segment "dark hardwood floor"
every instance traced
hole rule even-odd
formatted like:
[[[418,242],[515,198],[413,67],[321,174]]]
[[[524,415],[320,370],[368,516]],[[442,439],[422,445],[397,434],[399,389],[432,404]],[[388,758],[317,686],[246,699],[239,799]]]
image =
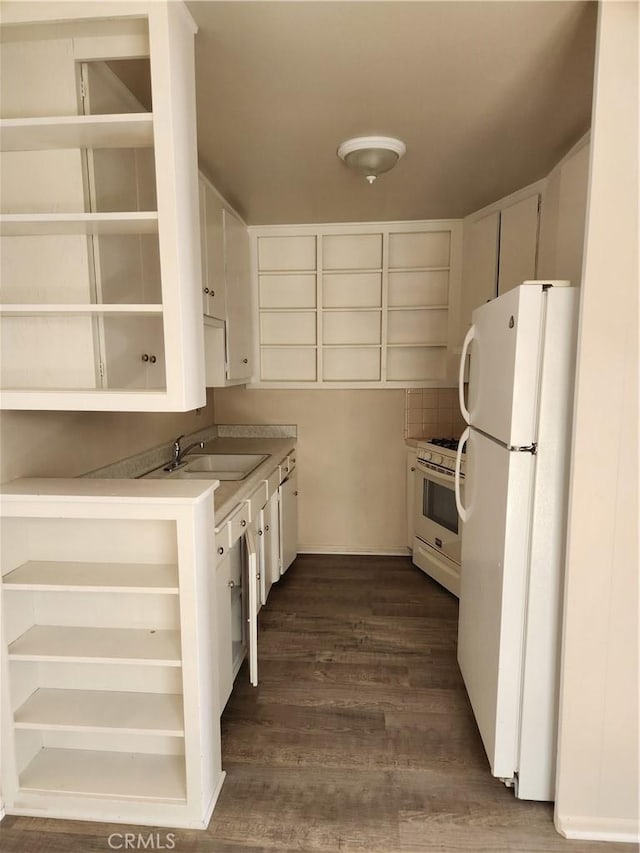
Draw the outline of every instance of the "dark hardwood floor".
[[[260,615],[259,688],[251,688],[243,667],[222,719],[223,761],[227,776],[210,826],[206,832],[176,830],[170,840],[165,829],[153,840],[180,853],[256,853],[260,851],[362,851],[369,853],[435,853],[439,851],[569,853],[630,850],[631,845],[566,841],[554,831],[551,804],[517,802],[511,791],[492,778],[456,662],[457,600],[411,565],[409,558],[301,556],[273,590]],[[139,829],[121,825],[6,817],[0,828],[0,849],[5,853],[84,853],[109,850],[108,834]],[[151,830],[140,828],[145,839]]]

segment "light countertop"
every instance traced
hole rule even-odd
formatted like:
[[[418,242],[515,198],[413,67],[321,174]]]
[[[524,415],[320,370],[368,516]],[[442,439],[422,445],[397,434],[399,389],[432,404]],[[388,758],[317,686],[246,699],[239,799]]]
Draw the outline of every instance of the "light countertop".
[[[159,479],[137,479],[171,460],[171,442],[88,473],[81,479],[88,483],[92,480],[110,481],[115,489],[115,481],[136,482],[141,492],[162,495],[175,489],[176,494],[180,492],[179,485],[190,484],[192,490],[203,490],[207,487],[215,487],[214,501],[216,526],[242,501],[248,498],[260,483],[271,475],[296,446],[296,427],[289,425],[213,425],[183,438],[182,443],[185,447],[195,441],[204,441],[208,452],[230,454],[265,454],[269,456],[243,480],[223,481],[201,477],[190,479],[167,476]],[[108,490],[108,485],[100,487]]]

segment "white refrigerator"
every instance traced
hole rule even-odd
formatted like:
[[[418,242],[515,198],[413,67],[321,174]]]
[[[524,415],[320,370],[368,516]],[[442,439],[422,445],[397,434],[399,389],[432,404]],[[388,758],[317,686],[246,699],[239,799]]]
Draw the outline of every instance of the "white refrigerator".
[[[460,440],[456,478],[456,499],[463,526],[458,648],[458,661],[493,774],[514,788],[517,798],[537,800],[554,800],[560,631],[577,319],[577,290],[565,282],[527,282],[476,309],[463,347],[460,369],[460,404],[468,426]],[[467,450],[463,506],[459,485],[459,467],[463,445]],[[464,401],[463,382],[467,353],[470,357],[468,403]]]

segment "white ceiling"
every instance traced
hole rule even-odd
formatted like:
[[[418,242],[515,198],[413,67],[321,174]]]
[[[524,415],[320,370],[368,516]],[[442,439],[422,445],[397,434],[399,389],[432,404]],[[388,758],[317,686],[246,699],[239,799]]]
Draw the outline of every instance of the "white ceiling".
[[[337,2],[282,2],[278,0],[215,2],[199,0],[187,4],[200,29],[196,37],[196,81],[200,167],[249,224],[390,220],[460,217],[545,175],[590,126],[596,11],[595,2],[462,1],[344,0]],[[348,170],[335,153],[340,142],[354,135],[397,135],[407,143],[407,156],[390,172],[371,185]]]

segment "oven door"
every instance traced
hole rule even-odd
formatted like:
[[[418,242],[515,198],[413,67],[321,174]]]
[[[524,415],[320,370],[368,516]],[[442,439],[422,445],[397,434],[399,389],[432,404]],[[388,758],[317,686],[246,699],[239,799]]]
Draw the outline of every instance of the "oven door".
[[[416,467],[415,524],[415,535],[434,549],[445,558],[459,566],[461,561],[461,524],[456,508],[453,473],[442,473],[426,467],[418,461]]]

